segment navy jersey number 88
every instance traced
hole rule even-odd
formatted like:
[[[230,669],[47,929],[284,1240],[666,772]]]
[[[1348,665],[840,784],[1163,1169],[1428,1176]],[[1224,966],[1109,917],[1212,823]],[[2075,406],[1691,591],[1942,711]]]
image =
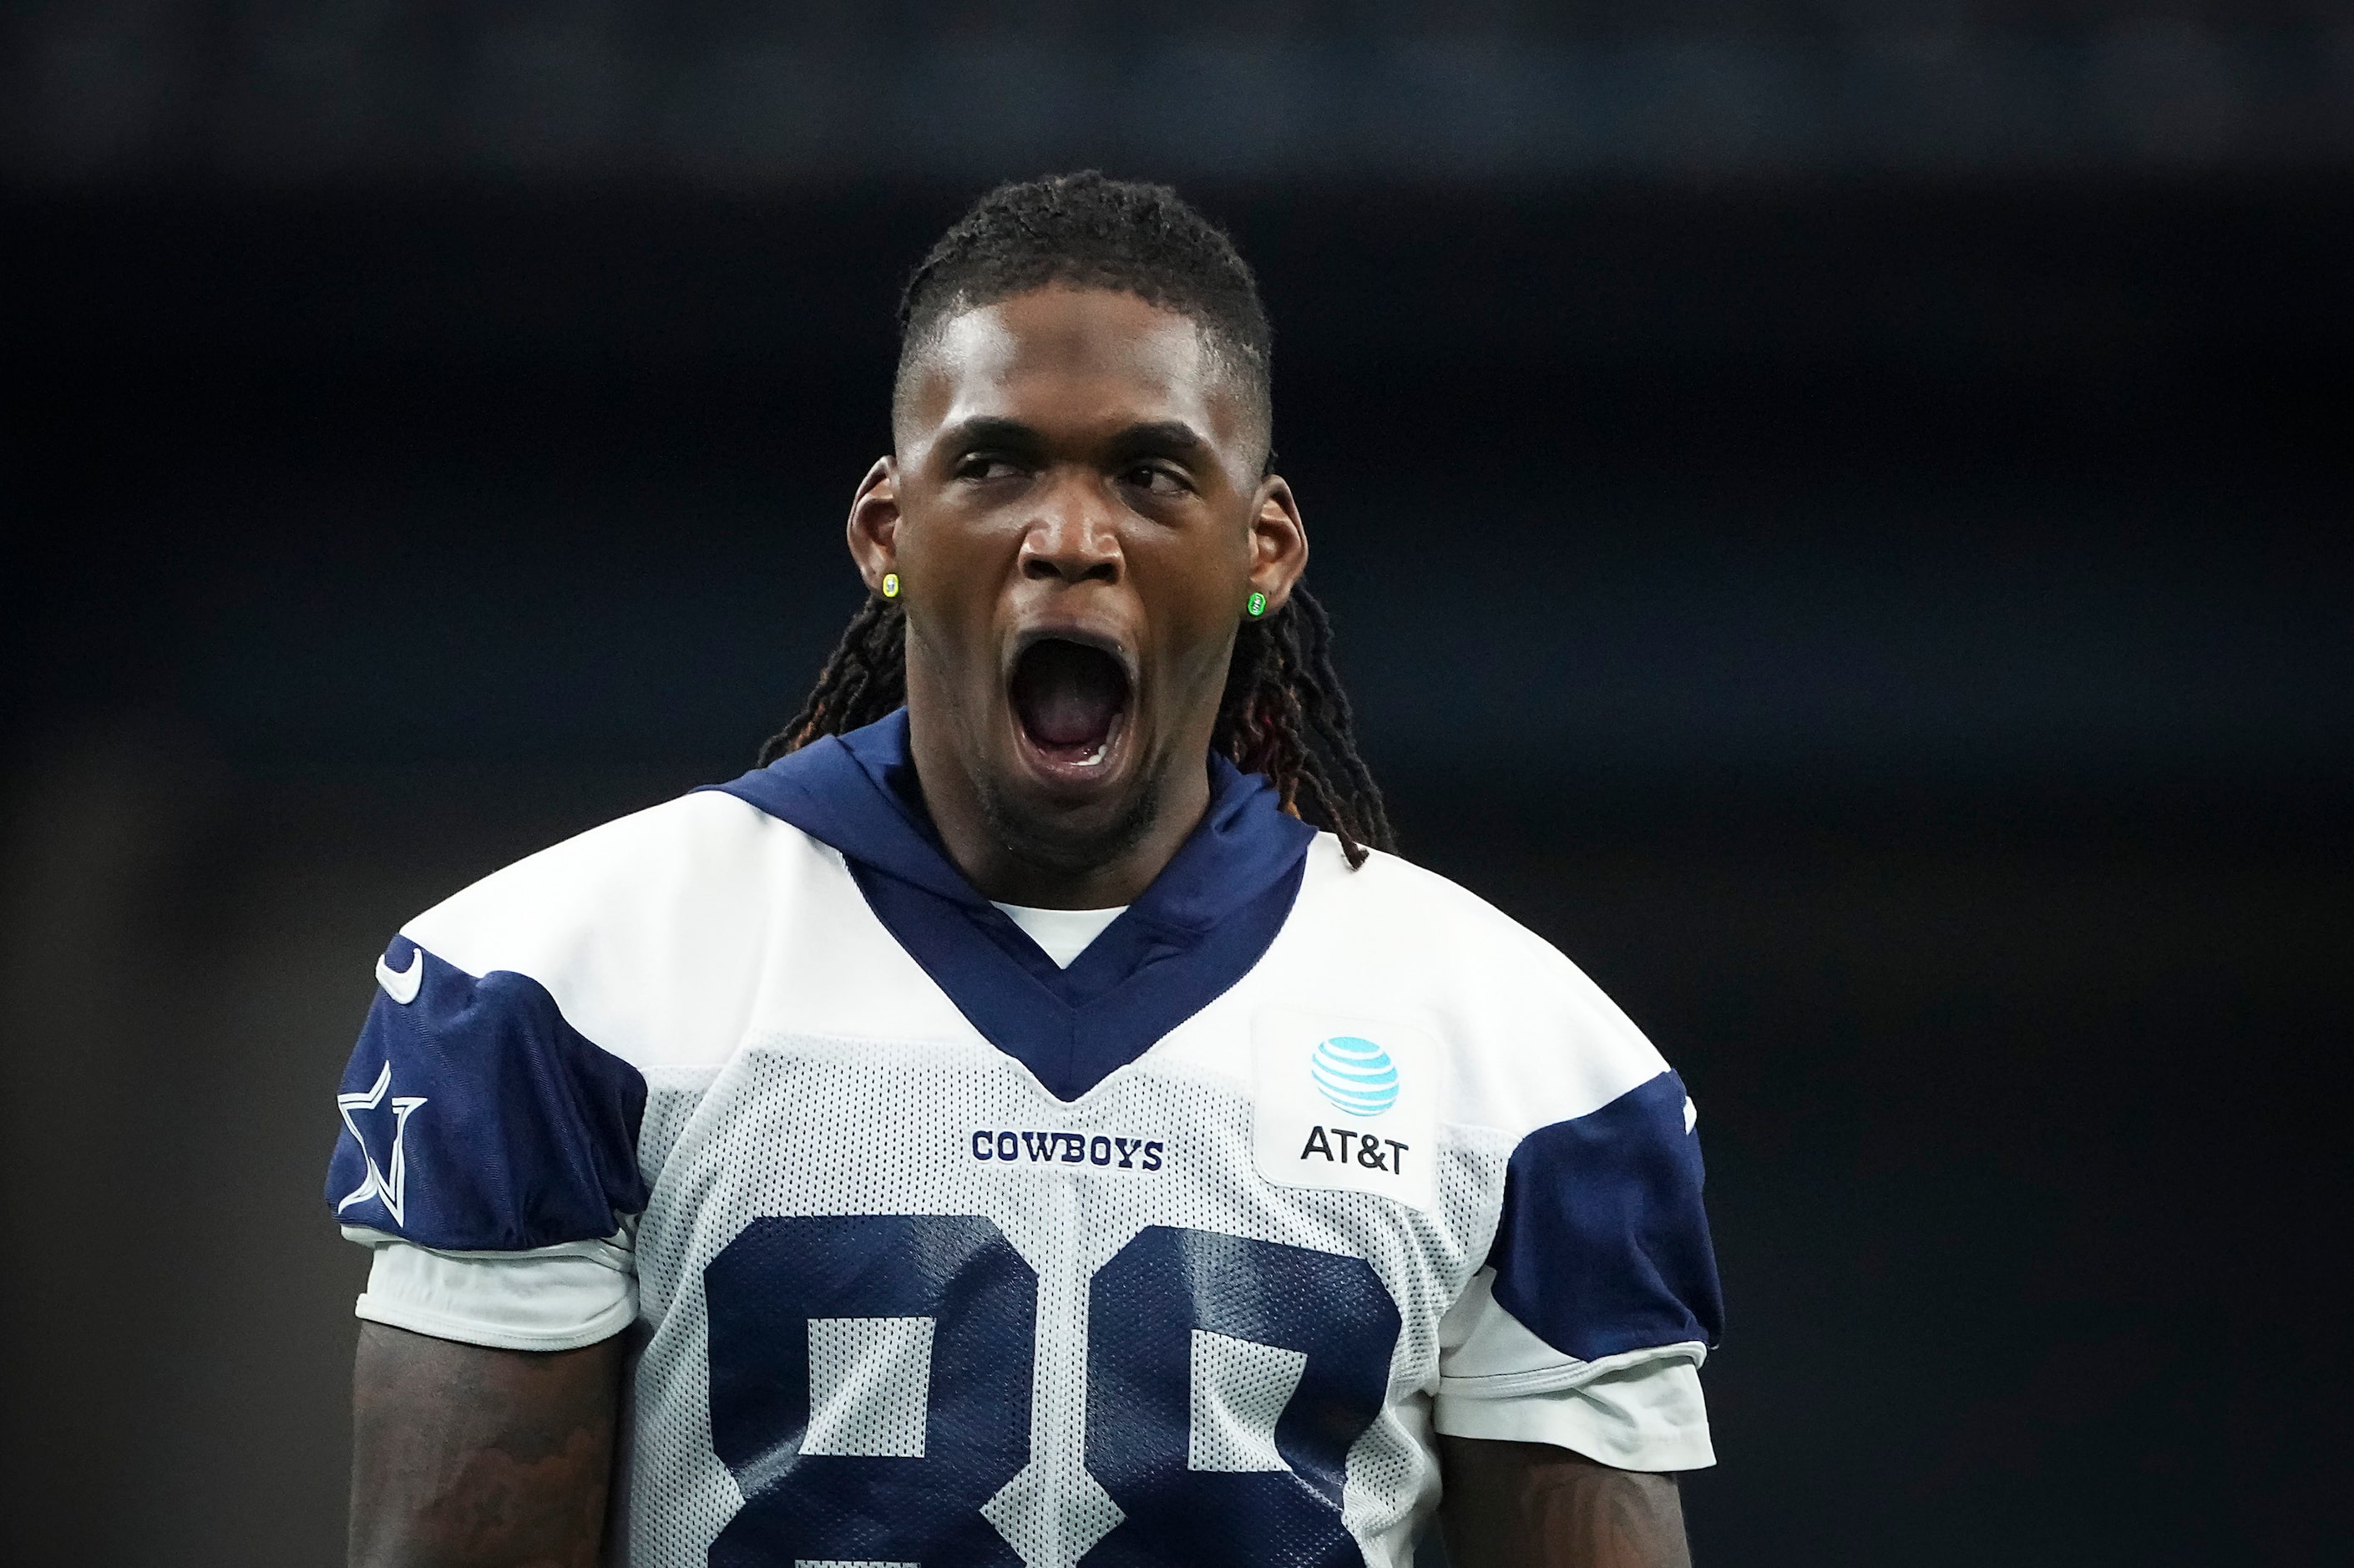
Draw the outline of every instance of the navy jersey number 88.
[[[991,1221],[974,1215],[766,1218],[749,1226],[707,1266],[713,1442],[747,1500],[709,1552],[713,1568],[827,1560],[1017,1562],[980,1509],[1029,1462],[1037,1277]],[[1347,1454],[1380,1412],[1401,1321],[1389,1294],[1363,1259],[1202,1231],[1161,1226],[1147,1228],[1097,1271],[1091,1287],[1086,1466],[1127,1516],[1085,1559],[1098,1564],[1252,1559],[1306,1567],[1363,1561],[1340,1515]],[[929,1397],[918,1442],[883,1453],[809,1453],[811,1346],[822,1324],[837,1319],[917,1320],[929,1325]],[[1237,1468],[1194,1464],[1197,1338],[1207,1333],[1273,1356],[1278,1385],[1257,1392],[1276,1405],[1273,1463]]]
[[[854,1560],[914,1562],[920,1558],[1018,1566],[1018,1560],[979,1510],[1027,1461],[1036,1277],[991,1221],[973,1216],[831,1216],[755,1220],[706,1267],[713,1443],[748,1500],[709,1550],[712,1568],[767,1568],[778,1563]],[[812,1323],[841,1319],[929,1320],[929,1396],[917,1457],[810,1452]]]

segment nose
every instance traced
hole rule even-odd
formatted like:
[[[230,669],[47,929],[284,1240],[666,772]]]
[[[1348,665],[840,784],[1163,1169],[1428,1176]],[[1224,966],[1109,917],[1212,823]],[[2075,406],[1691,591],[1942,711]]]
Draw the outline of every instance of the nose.
[[[1046,488],[1021,547],[1020,568],[1026,578],[1077,584],[1087,580],[1118,583],[1124,569],[1124,560],[1113,509],[1089,477],[1074,474]]]

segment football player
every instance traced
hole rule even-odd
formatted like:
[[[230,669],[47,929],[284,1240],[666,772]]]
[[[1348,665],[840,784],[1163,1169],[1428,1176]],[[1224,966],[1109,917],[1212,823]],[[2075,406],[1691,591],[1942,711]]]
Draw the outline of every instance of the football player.
[[[352,1562],[369,1564],[1405,1564],[1436,1513],[1456,1564],[1660,1565],[1686,1561],[1674,1473],[1713,1462],[1697,1372],[1721,1319],[1691,1100],[1650,1044],[1566,959],[1483,902],[1394,854],[1380,796],[1353,747],[1297,501],[1270,461],[1269,332],[1251,274],[1225,236],[1165,189],[1087,175],[998,188],[940,239],[906,289],[891,450],[858,485],[846,532],[870,594],[804,706],[749,774],[603,826],[512,865],[419,916],[393,938],[345,1080],[327,1196],[348,1235],[374,1249],[356,1365]]]

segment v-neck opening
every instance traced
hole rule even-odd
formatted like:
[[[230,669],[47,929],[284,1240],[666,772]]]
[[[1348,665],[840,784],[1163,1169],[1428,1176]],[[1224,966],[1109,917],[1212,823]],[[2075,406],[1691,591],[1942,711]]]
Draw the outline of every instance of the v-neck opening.
[[[992,906],[1005,915],[1062,969],[1067,969],[1129,906],[1096,909],[1069,909],[1016,905],[991,899]]]
[[[719,789],[796,826],[841,853],[876,917],[984,1037],[1024,1065],[1057,1099],[1075,1100],[1209,1003],[1254,967],[1289,915],[1314,831],[1279,810],[1272,785],[1214,755],[1207,758],[1213,796],[1204,817],[1158,877],[1065,969],[969,882],[948,857],[915,791],[905,709],[848,736],[824,738]]]

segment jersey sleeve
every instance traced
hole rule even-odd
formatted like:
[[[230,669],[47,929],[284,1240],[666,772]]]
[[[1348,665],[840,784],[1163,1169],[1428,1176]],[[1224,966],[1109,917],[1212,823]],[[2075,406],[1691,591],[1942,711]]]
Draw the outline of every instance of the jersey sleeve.
[[[514,1349],[556,1350],[593,1342],[620,1330],[635,1315],[631,1224],[648,1199],[636,1150],[648,1092],[639,1070],[579,1034],[542,984],[517,971],[469,974],[405,937],[397,938],[377,967],[379,988],[335,1098],[342,1126],[330,1163],[325,1197],[348,1236],[377,1250],[358,1316],[442,1338]]]
[[[1510,1157],[1497,1231],[1485,1266],[1443,1324],[1435,1426],[1448,1436],[1553,1443],[1621,1468],[1659,1472],[1701,1467],[1714,1462],[1697,1370],[1721,1331],[1722,1301],[1702,1194],[1703,1171],[1691,1102],[1674,1073],[1662,1072],[1592,1112],[1528,1131]]]

